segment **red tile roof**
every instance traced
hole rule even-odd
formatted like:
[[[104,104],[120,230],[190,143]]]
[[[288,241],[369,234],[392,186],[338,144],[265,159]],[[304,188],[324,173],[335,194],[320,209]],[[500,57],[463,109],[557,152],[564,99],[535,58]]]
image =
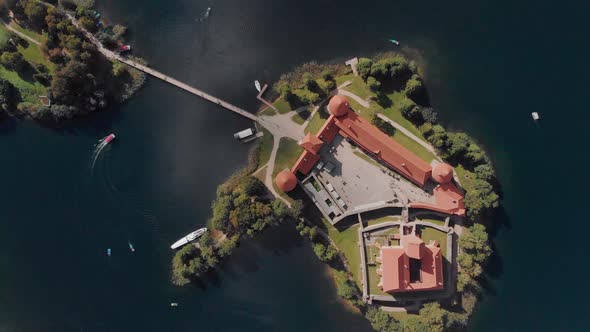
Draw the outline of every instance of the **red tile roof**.
[[[346,114],[336,118],[336,124],[340,129],[340,134],[352,140],[365,150],[374,155],[375,159],[383,161],[402,175],[422,187],[427,182],[431,175],[431,166],[388,136],[370,123],[349,109]]]
[[[420,282],[410,282],[410,268],[409,264],[410,254],[410,248],[402,246],[385,246],[381,248],[381,265],[380,269],[381,279],[381,287],[384,292],[405,292],[423,290],[435,290],[444,288],[442,257],[441,248],[434,246],[426,245],[418,238],[422,243],[420,246],[420,259],[421,263],[420,272]],[[401,243],[415,243],[416,239],[403,239],[410,237],[417,237],[413,235],[402,236]]]
[[[315,135],[308,132],[308,134],[300,141],[297,143],[301,146],[306,150],[314,154],[317,154],[323,144],[323,141],[321,140]]]
[[[453,183],[449,182],[438,186],[433,190],[435,200],[435,204],[419,202],[410,203],[410,207],[415,208],[427,209],[460,216],[465,216],[465,212],[464,196],[461,190]]]
[[[334,95],[330,100],[328,106],[328,110],[332,115],[339,116],[345,115],[349,110],[350,109],[349,104],[347,97],[346,97],[342,95]]]
[[[446,183],[450,182],[453,178],[453,167],[445,163],[440,163],[435,166],[434,167],[432,171],[432,178],[439,183]]]
[[[316,163],[320,158],[319,154],[314,154],[306,150],[300,155],[300,156],[291,169],[291,172],[295,174],[297,172],[307,175],[311,170]]]
[[[275,178],[275,183],[280,190],[284,192],[288,192],[292,190],[296,187],[297,183],[297,179],[294,173],[286,169],[277,174]]]

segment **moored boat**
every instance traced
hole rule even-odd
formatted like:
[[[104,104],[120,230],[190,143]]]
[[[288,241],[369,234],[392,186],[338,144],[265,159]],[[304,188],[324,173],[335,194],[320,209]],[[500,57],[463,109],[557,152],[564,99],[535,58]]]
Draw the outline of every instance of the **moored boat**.
[[[540,117],[538,113],[536,112],[532,112],[531,114],[533,119],[536,120],[538,120]]]
[[[390,39],[389,41],[398,46],[399,46],[400,43],[396,40],[394,39]]]
[[[255,80],[255,86],[258,91],[261,92],[261,86],[259,81],[257,80]]]
[[[171,245],[171,249],[176,249],[185,245],[195,240],[202,235],[207,231],[207,228],[201,228],[191,233],[180,239],[173,244]]]

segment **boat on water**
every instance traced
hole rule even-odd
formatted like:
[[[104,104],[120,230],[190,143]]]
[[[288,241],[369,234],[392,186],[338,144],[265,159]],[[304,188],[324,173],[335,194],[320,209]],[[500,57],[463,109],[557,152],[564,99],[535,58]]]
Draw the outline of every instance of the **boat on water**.
[[[112,252],[111,248],[108,248],[107,251],[107,256],[109,256],[110,257],[112,253]]]
[[[255,80],[255,86],[258,91],[261,92],[261,86],[259,81],[257,80]]]
[[[400,43],[398,43],[400,42],[394,39],[393,39],[388,40],[397,46],[399,46]]]
[[[129,45],[123,45],[117,49],[119,53],[131,51],[131,46]]]
[[[207,230],[207,228],[201,228],[191,233],[180,239],[173,244],[171,245],[171,249],[176,249],[181,247],[195,240],[205,233]]]
[[[532,112],[531,114],[533,119],[536,121],[537,120],[540,118],[539,114],[536,112]]]
[[[128,241],[128,245],[131,252],[135,252],[135,249],[133,245],[130,241]]]
[[[111,133],[111,134],[107,135],[109,136],[104,137],[102,141],[106,144],[110,143],[113,139],[115,139],[116,136],[115,135]]]
[[[208,18],[211,12],[212,8],[210,7],[209,6],[204,14],[204,16],[203,16],[205,19]]]
[[[171,302],[170,305],[172,307],[177,307],[178,305],[179,304],[175,302]]]

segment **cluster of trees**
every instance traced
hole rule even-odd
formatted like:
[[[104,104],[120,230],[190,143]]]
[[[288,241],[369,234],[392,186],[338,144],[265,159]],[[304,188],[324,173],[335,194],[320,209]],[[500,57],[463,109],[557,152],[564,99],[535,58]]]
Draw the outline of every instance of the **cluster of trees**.
[[[461,268],[457,282],[457,290],[463,294],[463,308],[469,313],[472,311],[480,291],[480,287],[477,281],[483,272],[483,265],[490,255],[492,251],[489,245],[487,232],[484,226],[480,224],[473,224],[459,239],[459,248],[461,253],[457,257],[457,261]]]
[[[238,244],[241,237],[246,235],[253,236],[270,226],[275,225],[290,217],[297,217],[300,213],[296,207],[290,209],[282,201],[277,199],[271,201],[265,200],[266,189],[263,183],[251,175],[241,173],[232,177],[218,188],[216,198],[212,204],[213,215],[210,221],[210,230],[200,239],[198,248],[192,244],[184,247],[175,254],[172,264],[172,282],[178,285],[183,285],[198,278],[208,271],[216,267],[221,260],[229,255]],[[211,233],[225,235],[214,238]]]
[[[288,81],[279,81],[274,87],[275,91],[279,93],[289,104],[291,108],[295,108],[304,105],[316,104],[320,100],[324,99],[332,90],[336,88],[336,83],[332,73],[328,68],[319,74],[321,75],[315,77],[309,72],[304,73],[301,77],[301,84],[293,86],[288,83]]]
[[[140,87],[145,79],[143,75],[132,75],[127,68],[119,68],[115,71],[113,64],[100,53],[94,45],[84,35],[58,8],[36,0],[18,0],[10,6],[19,23],[29,29],[41,33],[46,37],[42,42],[42,51],[49,60],[57,65],[52,74],[45,66],[35,66],[34,79],[49,87],[49,94],[52,100],[52,107],[39,107],[32,105],[24,105],[21,110],[40,120],[50,120],[59,121],[106,108],[112,101],[121,101],[127,98]],[[60,0],[59,4],[75,11],[80,24],[89,31],[97,32],[99,26],[95,11],[87,9],[94,5],[92,0]],[[19,71],[27,64],[19,53],[12,51],[4,51],[0,57],[0,63],[7,67]],[[125,33],[126,27],[118,26],[114,29],[118,38]],[[58,4],[58,1],[45,1],[50,4]],[[132,83],[137,79],[140,84]]]
[[[346,66],[341,65],[319,64],[315,62],[308,62],[296,68],[291,72],[281,75],[280,79],[273,85],[273,91],[278,94],[288,102],[292,109],[305,105],[316,104],[327,97],[331,91],[336,88],[336,82],[334,77],[345,73],[347,70]]]
[[[0,108],[4,111],[8,111],[13,109],[15,103],[20,99],[18,95],[18,91],[13,84],[6,80],[0,78]]]

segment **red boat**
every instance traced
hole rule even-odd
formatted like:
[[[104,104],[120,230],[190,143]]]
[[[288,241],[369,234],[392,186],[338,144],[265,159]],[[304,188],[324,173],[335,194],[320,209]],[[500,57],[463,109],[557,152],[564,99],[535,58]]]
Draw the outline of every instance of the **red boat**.
[[[115,137],[115,135],[114,134],[110,134],[104,138],[103,141],[106,144],[110,143]]]
[[[126,52],[131,50],[131,46],[129,45],[124,45],[120,47],[119,47],[118,51],[121,52]]]

